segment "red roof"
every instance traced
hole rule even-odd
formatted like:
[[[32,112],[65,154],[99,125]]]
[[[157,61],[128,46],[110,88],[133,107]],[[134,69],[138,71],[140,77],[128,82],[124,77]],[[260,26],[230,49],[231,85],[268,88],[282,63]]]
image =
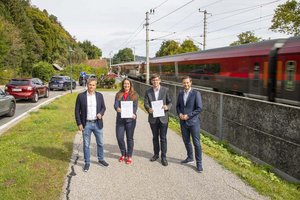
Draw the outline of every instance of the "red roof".
[[[106,59],[90,59],[92,60],[88,60],[83,63],[96,68],[100,67],[103,68],[107,68],[107,63]]]

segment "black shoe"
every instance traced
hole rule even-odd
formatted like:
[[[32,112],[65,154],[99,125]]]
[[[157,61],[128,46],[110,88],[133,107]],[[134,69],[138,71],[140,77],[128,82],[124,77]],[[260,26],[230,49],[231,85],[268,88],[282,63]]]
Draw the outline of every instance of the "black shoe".
[[[190,158],[186,158],[185,160],[181,161],[181,164],[186,164],[195,162],[194,161],[194,160]]]
[[[87,172],[89,170],[90,164],[85,164],[83,170],[85,172]]]
[[[196,170],[198,173],[202,173],[203,171],[203,169],[201,165],[197,165]]]
[[[161,162],[163,166],[168,166],[168,160],[167,162],[166,158],[161,159]]]
[[[155,154],[150,160],[151,162],[156,161],[159,157],[159,156]]]
[[[104,160],[99,160],[98,162],[102,165],[106,167],[110,165]]]

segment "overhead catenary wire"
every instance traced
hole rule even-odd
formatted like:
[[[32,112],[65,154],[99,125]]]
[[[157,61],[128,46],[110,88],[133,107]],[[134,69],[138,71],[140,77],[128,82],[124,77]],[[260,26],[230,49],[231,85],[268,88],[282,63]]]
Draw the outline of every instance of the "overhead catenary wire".
[[[149,24],[151,25],[161,20],[175,12],[179,10],[188,5],[194,1],[196,0],[192,0],[179,7],[167,14],[154,21],[151,23]]]

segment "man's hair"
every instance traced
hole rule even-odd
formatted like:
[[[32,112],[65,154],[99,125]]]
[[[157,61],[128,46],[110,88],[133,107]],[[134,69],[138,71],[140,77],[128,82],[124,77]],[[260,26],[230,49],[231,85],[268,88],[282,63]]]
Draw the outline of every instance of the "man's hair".
[[[87,84],[91,83],[89,82],[95,81],[97,84],[97,79],[95,78],[88,78],[87,80]]]
[[[192,83],[192,78],[189,76],[183,76],[181,80],[184,81],[182,80],[189,79]]]
[[[150,79],[151,81],[156,78],[159,78],[160,80],[160,75],[155,73],[156,74],[152,74]]]

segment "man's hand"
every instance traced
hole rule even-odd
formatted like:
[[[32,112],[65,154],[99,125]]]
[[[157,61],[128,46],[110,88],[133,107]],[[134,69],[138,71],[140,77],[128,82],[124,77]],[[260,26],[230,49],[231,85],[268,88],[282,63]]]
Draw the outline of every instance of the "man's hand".
[[[167,109],[168,111],[168,106],[167,105],[163,105],[162,108],[163,109],[166,111]]]
[[[83,131],[83,127],[81,123],[79,126],[78,124],[78,130],[82,132]]]
[[[153,109],[151,108],[149,108],[148,111],[149,113],[153,113]]]
[[[117,110],[117,112],[121,112],[121,108],[118,107]]]
[[[102,119],[102,116],[99,112],[96,116],[98,119]]]

